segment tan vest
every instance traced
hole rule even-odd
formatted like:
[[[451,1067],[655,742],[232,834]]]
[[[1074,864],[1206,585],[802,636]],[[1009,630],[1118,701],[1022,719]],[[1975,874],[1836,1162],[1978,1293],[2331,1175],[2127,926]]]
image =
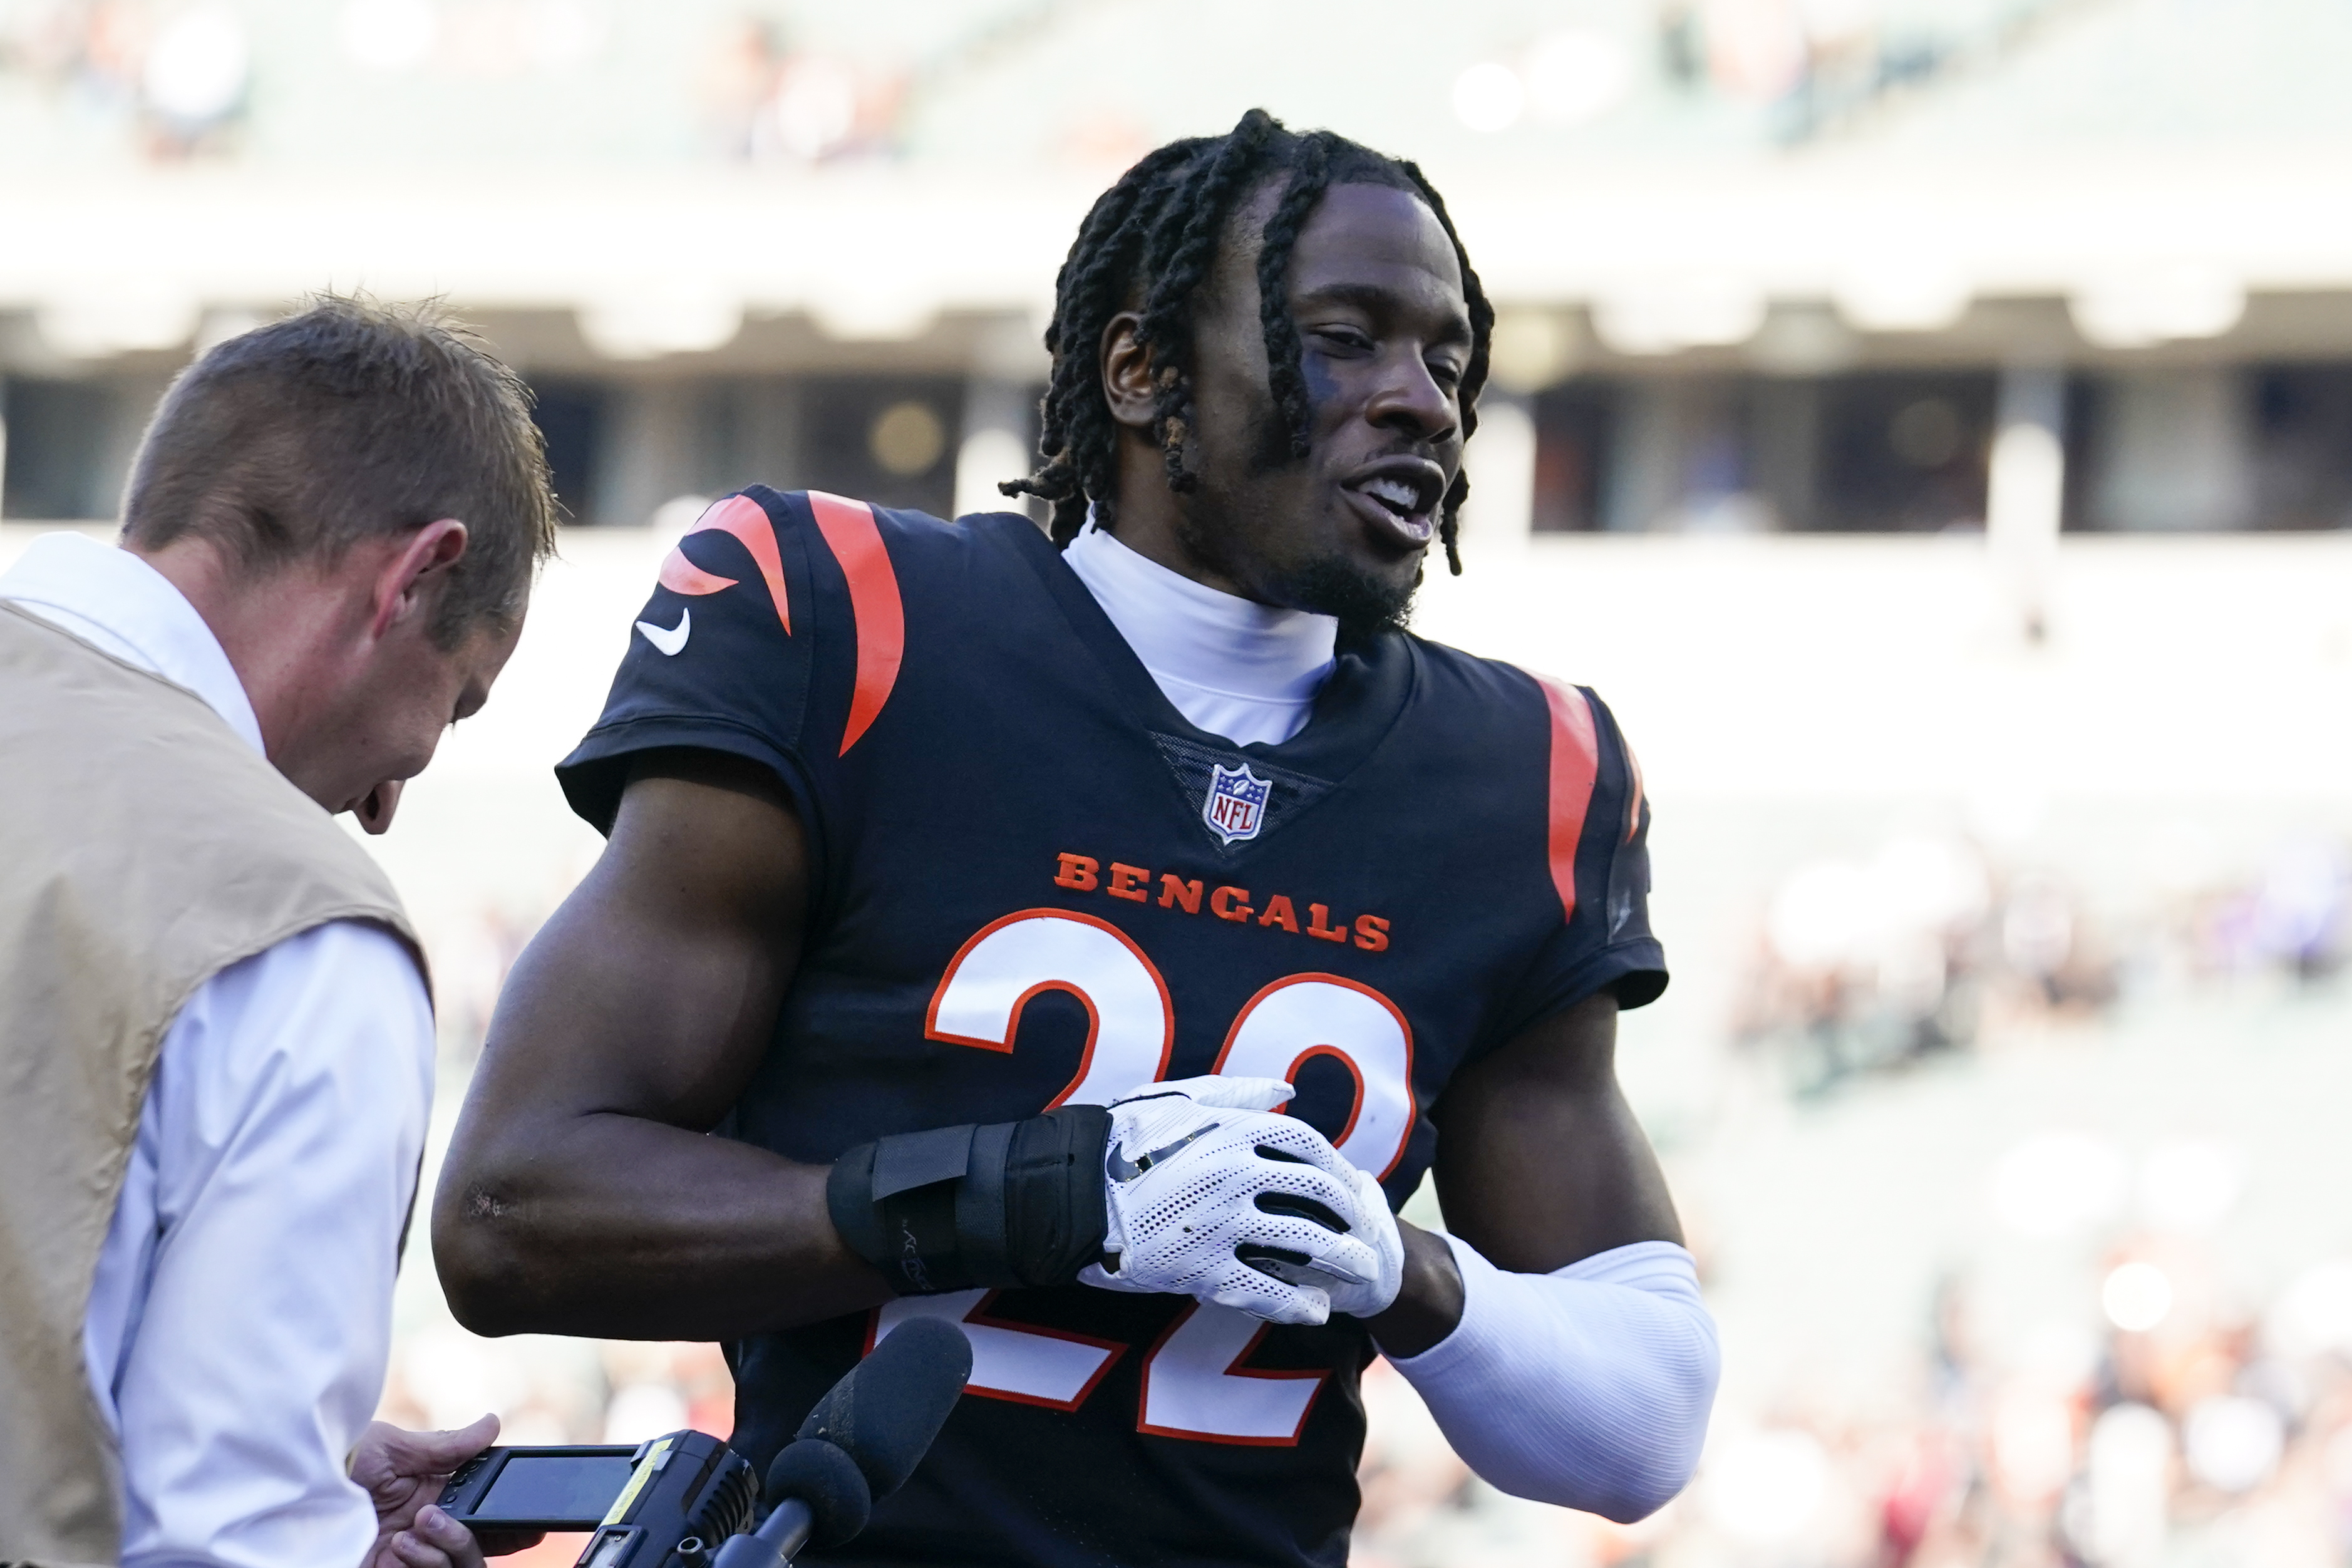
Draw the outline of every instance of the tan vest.
[[[416,946],[394,891],[373,860],[193,693],[122,662],[13,605],[0,601],[0,1564],[80,1565],[115,1563],[121,1528],[118,1454],[87,1381],[81,1335],[97,1260],[115,1208],[161,1040],[184,1004],[215,972],[312,927],[346,917],[380,922]]]

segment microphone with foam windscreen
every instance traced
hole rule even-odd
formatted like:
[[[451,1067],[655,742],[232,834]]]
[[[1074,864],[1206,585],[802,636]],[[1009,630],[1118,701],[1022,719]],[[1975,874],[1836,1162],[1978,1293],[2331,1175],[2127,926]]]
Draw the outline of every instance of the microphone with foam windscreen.
[[[944,1424],[971,1373],[972,1354],[969,1341],[958,1326],[935,1317],[903,1321],[822,1399],[769,1469],[764,1497],[773,1510],[755,1533],[729,1540],[717,1553],[714,1568],[782,1568],[808,1543],[824,1548],[843,1543],[864,1528],[874,1503],[896,1491],[914,1470]]]

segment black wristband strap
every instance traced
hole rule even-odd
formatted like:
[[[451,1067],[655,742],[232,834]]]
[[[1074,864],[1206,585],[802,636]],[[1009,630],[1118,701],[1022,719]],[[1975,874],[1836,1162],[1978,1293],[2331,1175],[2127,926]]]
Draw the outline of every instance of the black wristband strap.
[[[901,1295],[934,1294],[967,1289],[1049,1286],[1073,1283],[1081,1268],[1098,1260],[1107,1229],[1103,1164],[1111,1126],[1108,1110],[1094,1106],[1067,1106],[1023,1121],[953,1127],[886,1137],[848,1150],[834,1165],[826,1189],[831,1219],[851,1250],[878,1268]]]

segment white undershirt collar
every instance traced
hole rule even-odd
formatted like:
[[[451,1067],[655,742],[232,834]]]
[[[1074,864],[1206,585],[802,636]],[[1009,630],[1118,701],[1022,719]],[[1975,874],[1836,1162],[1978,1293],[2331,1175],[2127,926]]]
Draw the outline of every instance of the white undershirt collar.
[[[83,534],[60,531],[39,536],[0,579],[0,599],[10,600],[110,654],[194,692],[257,752],[267,752],[257,717],[236,669],[201,615],[169,580],[132,552],[100,542]]]
[[[1064,557],[1173,706],[1197,728],[1241,744],[1281,742],[1305,727],[1317,697],[1333,669],[1338,621],[1332,616],[1270,606],[1205,586],[1149,559],[1089,522],[1064,551]]]

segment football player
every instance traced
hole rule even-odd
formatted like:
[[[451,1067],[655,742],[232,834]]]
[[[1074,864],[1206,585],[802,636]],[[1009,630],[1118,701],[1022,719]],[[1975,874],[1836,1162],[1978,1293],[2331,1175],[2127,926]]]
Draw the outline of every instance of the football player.
[[[1437,195],[1412,165],[1252,112],[1228,135],[1179,142],[1146,156],[1094,205],[1060,274],[1039,471],[1016,486],[1052,502],[1051,534],[1013,513],[941,521],[832,496],[751,488],[712,507],[665,563],[598,725],[558,771],[571,803],[610,844],[515,969],[452,1147],[434,1216],[440,1271],[460,1320],[478,1330],[727,1341],[738,1387],[736,1447],[763,1466],[835,1377],[910,1317],[959,1320],[976,1345],[972,1384],[915,1479],[835,1561],[953,1564],[1345,1563],[1363,1424],[1357,1376],[1381,1352],[1411,1378],[1466,1462],[1503,1489],[1632,1521],[1670,1499],[1694,1467],[1717,1375],[1715,1338],[1658,1165],[1615,1083],[1614,1019],[1666,983],[1646,914],[1648,805],[1614,720],[1592,693],[1414,638],[1402,623],[1432,546],[1450,560],[1493,315]],[[1448,1233],[1402,1225],[1391,1211],[1433,1172]]]

